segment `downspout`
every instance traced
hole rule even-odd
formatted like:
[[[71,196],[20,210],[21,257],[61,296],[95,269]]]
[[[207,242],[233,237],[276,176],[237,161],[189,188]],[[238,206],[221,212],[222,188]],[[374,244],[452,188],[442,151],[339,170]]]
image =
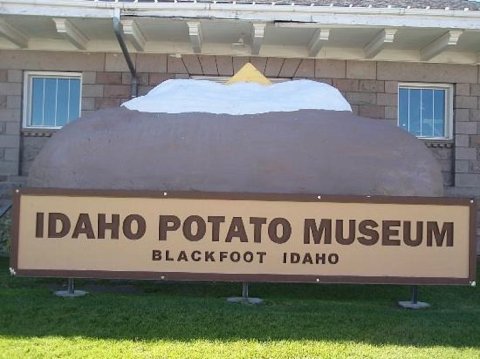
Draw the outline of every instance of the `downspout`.
[[[123,54],[128,66],[129,70],[131,74],[131,86],[130,95],[132,99],[138,96],[138,81],[136,71],[123,37],[123,28],[120,19],[120,8],[114,9],[113,22],[113,26],[116,37],[121,48]]]

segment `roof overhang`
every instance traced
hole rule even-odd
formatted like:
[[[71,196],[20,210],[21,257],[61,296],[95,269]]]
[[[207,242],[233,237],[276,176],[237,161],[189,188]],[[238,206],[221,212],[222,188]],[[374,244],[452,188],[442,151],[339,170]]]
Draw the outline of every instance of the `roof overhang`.
[[[130,52],[181,54],[204,54],[219,55],[345,59],[478,64],[480,49],[480,11],[424,9],[368,8],[294,5],[181,2],[120,2],[98,1],[21,1],[5,0],[0,3],[0,49],[15,49],[61,51],[120,52],[113,29],[112,20],[114,16],[120,16]]]

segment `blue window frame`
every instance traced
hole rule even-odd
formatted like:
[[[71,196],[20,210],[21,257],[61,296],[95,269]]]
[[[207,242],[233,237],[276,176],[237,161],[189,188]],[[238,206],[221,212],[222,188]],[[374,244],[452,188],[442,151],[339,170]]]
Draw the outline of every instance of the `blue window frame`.
[[[36,128],[57,129],[62,127],[69,122],[79,117],[81,112],[81,74],[77,73],[37,72],[25,72],[25,79],[24,128]]]
[[[400,84],[398,91],[398,125],[403,129],[420,138],[431,139],[450,139],[452,135],[452,89],[450,85],[405,84]]]

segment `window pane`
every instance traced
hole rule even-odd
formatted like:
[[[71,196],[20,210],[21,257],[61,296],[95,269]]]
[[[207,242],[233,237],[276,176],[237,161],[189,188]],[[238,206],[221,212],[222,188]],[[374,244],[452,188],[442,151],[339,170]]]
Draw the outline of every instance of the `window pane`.
[[[69,110],[69,115],[68,120],[70,121],[75,119],[79,117],[80,99],[80,80],[78,79],[70,79],[70,89]]]
[[[398,104],[399,108],[399,126],[403,129],[407,131],[408,131],[408,89],[403,88],[399,88],[399,100]]]
[[[414,135],[418,137],[435,138],[444,138],[447,136],[446,123],[446,110],[448,89],[423,88],[419,87],[399,87],[399,126],[407,130]]]
[[[433,137],[433,129],[434,125],[433,116],[433,89],[421,89],[422,95],[421,97],[422,103],[421,109],[422,111],[421,136],[426,137]]]
[[[446,90],[434,90],[434,104],[435,102],[434,111],[434,137],[445,137],[445,112],[446,94]]]
[[[410,89],[409,92],[409,132],[417,136],[421,135],[421,89]]]
[[[27,104],[31,107],[27,109],[26,113],[30,116],[27,120],[27,126],[40,127],[61,127],[70,121],[79,117],[80,113],[80,105],[81,79],[75,76],[71,77],[64,75],[57,76],[46,74],[43,76],[32,74],[26,86],[31,86],[30,90],[30,102]]]
[[[56,113],[57,79],[51,78],[45,78],[45,88],[44,111],[44,126],[55,126]]]
[[[69,79],[61,78],[58,81],[57,109],[56,126],[62,126],[66,124],[68,117],[69,95]]]
[[[28,125],[37,126],[41,126],[43,123],[43,107],[44,97],[43,93],[44,89],[44,79],[38,78],[32,78],[32,86],[31,93],[32,91],[31,106],[31,117]]]

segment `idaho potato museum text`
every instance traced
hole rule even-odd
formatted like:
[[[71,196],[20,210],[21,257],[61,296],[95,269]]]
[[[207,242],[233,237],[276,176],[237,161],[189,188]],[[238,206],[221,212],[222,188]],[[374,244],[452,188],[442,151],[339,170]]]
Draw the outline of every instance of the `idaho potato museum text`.
[[[148,226],[155,226],[158,230],[158,241],[168,241],[180,237],[187,241],[194,242],[202,241],[260,243],[267,241],[280,245],[289,241],[300,241],[304,244],[333,245],[351,245],[355,243],[365,246],[399,246],[454,247],[454,222],[400,220],[395,218],[378,221],[372,219],[304,218],[302,224],[296,228],[303,228],[303,233],[294,233],[292,224],[287,218],[277,217],[273,218],[259,217],[227,217],[219,215],[200,216],[192,215],[182,218],[172,214],[159,214],[157,223],[148,223],[143,215],[135,214],[126,215],[101,213],[95,214],[81,213],[73,217],[59,212],[37,212],[35,220],[35,238],[60,239],[117,240],[122,237],[131,240],[141,240],[145,236]]]

